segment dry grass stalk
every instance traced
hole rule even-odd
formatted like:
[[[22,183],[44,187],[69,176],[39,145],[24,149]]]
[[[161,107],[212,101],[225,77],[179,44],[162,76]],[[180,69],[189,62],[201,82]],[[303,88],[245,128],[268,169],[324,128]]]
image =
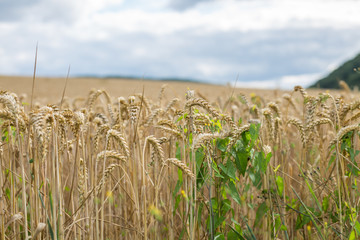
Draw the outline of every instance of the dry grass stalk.
[[[13,223],[23,218],[23,214],[21,213],[16,213],[18,214],[14,214],[8,221],[5,225],[4,229],[7,229],[8,226]]]
[[[46,226],[46,224],[44,223],[39,222],[37,226],[35,232],[32,237],[32,239],[36,239],[39,234],[43,231],[45,230]]]
[[[350,87],[348,85],[345,81],[341,80],[340,82],[339,80],[339,86],[348,93],[352,92],[351,91]]]

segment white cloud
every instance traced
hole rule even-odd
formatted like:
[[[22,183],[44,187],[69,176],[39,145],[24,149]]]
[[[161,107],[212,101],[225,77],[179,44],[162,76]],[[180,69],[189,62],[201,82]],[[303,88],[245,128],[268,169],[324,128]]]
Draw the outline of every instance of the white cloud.
[[[313,74],[290,75],[284,76],[278,79],[272,79],[264,80],[252,81],[236,82],[236,87],[243,88],[248,88],[269,89],[275,89],[290,90],[294,88],[292,87],[299,85],[304,87],[308,87],[321,77],[321,74],[317,73]]]
[[[348,28],[360,25],[358,19],[358,13],[357,9],[360,9],[360,1],[351,1],[351,4],[337,1],[317,1],[231,1],[223,0],[225,1],[214,1],[199,5],[184,12],[175,12],[170,9],[164,9],[157,11],[146,11],[146,9],[136,9],[132,8],[124,10],[120,8],[116,11],[98,11],[99,7],[91,8],[87,11],[89,17],[83,18],[81,26],[85,25],[90,26],[94,29],[103,29],[111,31],[138,32],[163,35],[192,30],[200,34],[212,32],[231,31],[255,31],[273,29],[315,27]]]

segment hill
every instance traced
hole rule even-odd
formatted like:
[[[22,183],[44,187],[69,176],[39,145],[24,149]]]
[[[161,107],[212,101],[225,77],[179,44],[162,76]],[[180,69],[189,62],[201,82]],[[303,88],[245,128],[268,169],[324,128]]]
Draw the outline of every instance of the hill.
[[[354,58],[346,62],[332,72],[326,77],[322,79],[321,79],[311,86],[309,87],[312,88],[324,88],[335,89],[339,88],[339,81],[342,80],[346,82],[351,89],[355,86],[359,86],[360,88],[360,73],[354,70],[354,69],[358,69],[360,66],[360,54]]]

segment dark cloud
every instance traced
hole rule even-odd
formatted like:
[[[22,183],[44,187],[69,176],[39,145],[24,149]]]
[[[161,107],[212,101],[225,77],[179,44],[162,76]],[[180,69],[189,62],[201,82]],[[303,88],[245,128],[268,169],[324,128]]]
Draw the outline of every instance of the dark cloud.
[[[169,6],[174,9],[177,10],[182,11],[191,8],[195,6],[199,3],[204,2],[208,2],[213,1],[215,0],[171,0]]]
[[[27,15],[27,9],[38,4],[41,0],[35,0],[31,1],[27,0],[1,0],[0,3],[0,21],[13,21],[17,20],[21,18],[25,15]]]
[[[12,22],[25,21],[44,22],[55,21],[68,23],[74,21],[81,12],[81,8],[79,8],[77,3],[70,0],[61,0],[63,1],[55,0],[0,0],[0,22]]]

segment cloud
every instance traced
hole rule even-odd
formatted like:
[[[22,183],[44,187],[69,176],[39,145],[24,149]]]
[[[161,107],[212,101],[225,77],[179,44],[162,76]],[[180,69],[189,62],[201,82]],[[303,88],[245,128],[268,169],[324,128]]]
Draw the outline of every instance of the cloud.
[[[329,65],[335,63],[337,64],[356,53],[355,49],[360,50],[360,44],[354,44],[351,39],[358,39],[360,35],[356,29],[349,34],[345,31],[326,29],[286,29],[274,31],[257,31],[245,33],[234,31],[220,34],[214,33],[199,35],[191,31],[183,32],[181,36],[177,34],[169,34],[165,36],[158,36],[145,33],[125,33],[121,31],[109,33],[109,37],[99,38],[75,38],[71,35],[64,35],[56,41],[51,37],[57,32],[44,29],[38,32],[42,37],[42,41],[40,41],[38,70],[40,75],[60,75],[66,72],[68,64],[72,64],[72,75],[86,74],[103,75],[130,75],[167,78],[172,77],[206,80],[215,83],[224,83],[233,81],[238,74],[240,82],[245,82],[267,80],[275,81],[286,76],[294,76],[308,74],[325,74]],[[0,63],[0,72],[5,72],[12,68],[12,74],[22,74],[31,73],[33,65],[34,52],[36,41],[31,44],[27,43],[33,30],[23,30],[24,38],[15,42],[9,42],[2,44],[3,48],[2,55],[7,57],[7,64],[3,66]],[[8,34],[15,34],[19,29],[15,29]],[[60,28],[55,30],[62,32],[66,30]]]
[[[16,1],[10,0],[3,0],[1,1],[0,2],[0,21],[13,21],[18,19],[24,14],[28,8],[33,6],[42,0],[27,1],[29,0],[20,0]]]
[[[165,2],[155,6],[136,8],[133,2],[124,1],[118,5],[113,0],[105,2],[85,0],[73,1],[37,0],[34,4],[17,6],[27,12],[22,17],[5,20],[0,20],[0,31],[4,37],[0,39],[0,74],[12,74],[31,75],[33,67],[35,46],[39,41],[38,74],[48,76],[65,75],[69,64],[73,75],[125,75],[167,78],[180,78],[197,79],[217,83],[233,82],[238,74],[239,82],[246,83],[253,82],[273,85],[280,81],[282,86],[300,81],[307,84],[305,77],[323,75],[330,69],[360,51],[360,43],[353,40],[360,38],[356,9],[360,9],[360,3],[356,2],[344,10],[332,0],[316,14],[304,10],[311,6],[315,8],[322,5],[316,4],[282,1],[213,1],[195,6],[187,11],[175,11],[167,9]],[[337,7],[338,11],[332,16],[329,12]],[[144,0],[136,0],[138,4]],[[35,8],[37,15],[33,17]],[[47,3],[53,1],[57,4]]]
[[[116,6],[120,6],[124,1],[108,0],[97,1],[87,0],[79,0],[75,1],[71,0],[30,0],[32,1],[24,0],[0,0],[0,21],[7,22],[30,21],[37,24],[52,21],[63,22],[67,24],[72,23],[84,17],[88,17],[96,12]]]
[[[321,77],[321,74],[317,73],[312,74],[289,75],[283,76],[277,79],[272,79],[253,81],[233,82],[237,88],[247,88],[268,89],[273,89],[292,90],[295,86],[300,85],[304,87],[308,87]]]
[[[193,7],[202,2],[206,2],[215,1],[213,0],[171,0],[169,4],[170,7],[176,10],[178,10],[182,11]]]

